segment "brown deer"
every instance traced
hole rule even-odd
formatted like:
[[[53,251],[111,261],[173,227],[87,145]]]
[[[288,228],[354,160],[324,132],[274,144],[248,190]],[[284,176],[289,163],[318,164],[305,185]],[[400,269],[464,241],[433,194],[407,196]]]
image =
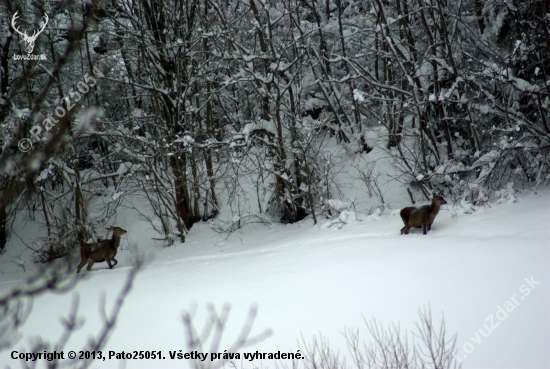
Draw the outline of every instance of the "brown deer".
[[[95,243],[91,243],[87,244],[81,243],[80,247],[81,261],[77,268],[77,275],[83,266],[88,262],[87,270],[90,271],[95,262],[101,262],[106,261],[111,270],[118,262],[114,257],[117,253],[120,242],[120,238],[122,235],[127,233],[127,231],[119,227],[111,227],[106,229],[113,232],[112,238]],[[115,264],[111,264],[113,260]]]
[[[409,234],[410,228],[422,228],[424,236],[431,230],[431,226],[440,209],[441,205],[447,204],[447,201],[442,196],[434,195],[432,200],[432,204],[419,207],[407,207],[402,209],[400,213],[402,219],[405,225],[401,230],[401,234]]]

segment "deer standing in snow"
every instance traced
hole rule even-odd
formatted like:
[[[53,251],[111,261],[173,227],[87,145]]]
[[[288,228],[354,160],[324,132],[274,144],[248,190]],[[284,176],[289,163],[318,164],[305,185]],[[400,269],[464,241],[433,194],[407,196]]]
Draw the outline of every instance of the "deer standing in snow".
[[[407,207],[402,209],[400,213],[402,219],[405,225],[401,230],[401,234],[409,234],[410,228],[422,228],[424,236],[431,230],[431,226],[440,209],[441,205],[447,204],[447,201],[441,196],[434,194],[431,205],[426,205],[419,207]]]
[[[127,231],[119,227],[111,227],[106,230],[112,231],[113,235],[111,239],[104,240],[97,243],[91,243],[87,244],[81,243],[80,247],[81,261],[77,268],[77,275],[83,266],[88,262],[87,270],[90,271],[95,262],[101,262],[106,261],[111,270],[118,262],[114,257],[117,253],[118,248],[120,243],[120,239],[122,235],[127,233]],[[113,260],[115,264],[111,264]]]

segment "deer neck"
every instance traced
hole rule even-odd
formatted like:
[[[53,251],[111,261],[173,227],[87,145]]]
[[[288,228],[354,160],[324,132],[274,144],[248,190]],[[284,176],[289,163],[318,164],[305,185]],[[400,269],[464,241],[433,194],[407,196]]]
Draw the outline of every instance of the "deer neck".
[[[115,250],[118,249],[120,242],[120,236],[113,234],[113,236],[111,240],[112,242],[113,247]]]

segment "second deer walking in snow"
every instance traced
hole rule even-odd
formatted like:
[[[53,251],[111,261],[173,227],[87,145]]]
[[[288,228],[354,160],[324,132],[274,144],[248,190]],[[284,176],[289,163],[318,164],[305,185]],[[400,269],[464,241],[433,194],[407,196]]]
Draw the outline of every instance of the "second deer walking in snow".
[[[447,202],[442,196],[434,195],[432,200],[432,204],[419,207],[407,207],[402,209],[400,213],[402,219],[405,225],[401,230],[401,234],[409,234],[410,228],[422,228],[424,236],[431,230],[431,226],[440,209],[441,205],[447,204]]]
[[[95,262],[101,262],[106,261],[111,270],[118,262],[114,257],[117,253],[120,242],[120,238],[122,235],[127,233],[127,231],[119,227],[111,227],[106,229],[113,232],[112,238],[96,243],[92,243],[86,244],[82,243],[80,247],[81,261],[77,268],[77,275],[83,266],[88,262],[87,270],[90,271]]]

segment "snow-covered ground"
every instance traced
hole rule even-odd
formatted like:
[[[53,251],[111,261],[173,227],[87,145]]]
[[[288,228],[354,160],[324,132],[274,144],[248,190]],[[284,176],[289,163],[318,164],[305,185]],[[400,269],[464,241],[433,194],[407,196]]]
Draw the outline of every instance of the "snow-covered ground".
[[[369,340],[363,318],[375,317],[384,327],[398,322],[403,330],[414,330],[419,310],[430,305],[435,320],[439,321],[443,312],[448,333],[458,333],[458,357],[464,359],[463,368],[549,368],[549,302],[550,188],[543,188],[537,194],[518,194],[516,203],[501,203],[466,214],[460,206],[444,206],[427,237],[417,228],[406,237],[399,234],[402,223],[397,211],[384,215],[374,215],[348,214],[348,225],[328,227],[325,219],[315,226],[310,218],[298,224],[265,226],[249,225],[227,237],[213,232],[207,223],[195,225],[184,243],[167,248],[154,246],[147,223],[124,221],[117,225],[129,230],[118,256],[119,264],[111,271],[104,263],[95,265],[89,277],[77,286],[76,290],[65,295],[47,294],[35,300],[33,311],[21,332],[25,334],[12,350],[28,347],[33,337],[41,336],[55,342],[61,333],[60,317],[67,315],[73,294],[80,295],[80,314],[87,319],[66,349],[79,350],[90,334],[98,331],[101,319],[98,311],[100,295],[106,292],[108,308],[112,304],[130,268],[129,244],[137,243],[152,259],[138,276],[134,287],[124,304],[116,329],[104,351],[162,350],[165,360],[132,360],[125,363],[128,368],[188,367],[190,363],[169,359],[168,351],[186,350],[182,320],[182,311],[197,308],[195,320],[199,328],[207,319],[207,304],[212,303],[219,312],[224,303],[230,303],[232,308],[221,351],[233,341],[245,320],[250,304],[258,304],[258,315],[252,333],[259,333],[269,328],[274,332],[270,338],[240,352],[297,352],[302,335],[307,343],[317,333],[329,339],[332,348],[346,355],[347,349],[341,332],[347,327],[360,329],[363,339]],[[27,264],[27,272],[5,261],[14,256],[6,253],[0,261],[0,295],[31,274],[32,265]],[[0,354],[1,367],[19,367],[20,363],[10,358],[11,349]],[[96,368],[118,368],[122,364],[114,359],[94,363]],[[256,366],[274,367],[269,360],[253,362]],[[497,327],[487,336],[487,327]]]

